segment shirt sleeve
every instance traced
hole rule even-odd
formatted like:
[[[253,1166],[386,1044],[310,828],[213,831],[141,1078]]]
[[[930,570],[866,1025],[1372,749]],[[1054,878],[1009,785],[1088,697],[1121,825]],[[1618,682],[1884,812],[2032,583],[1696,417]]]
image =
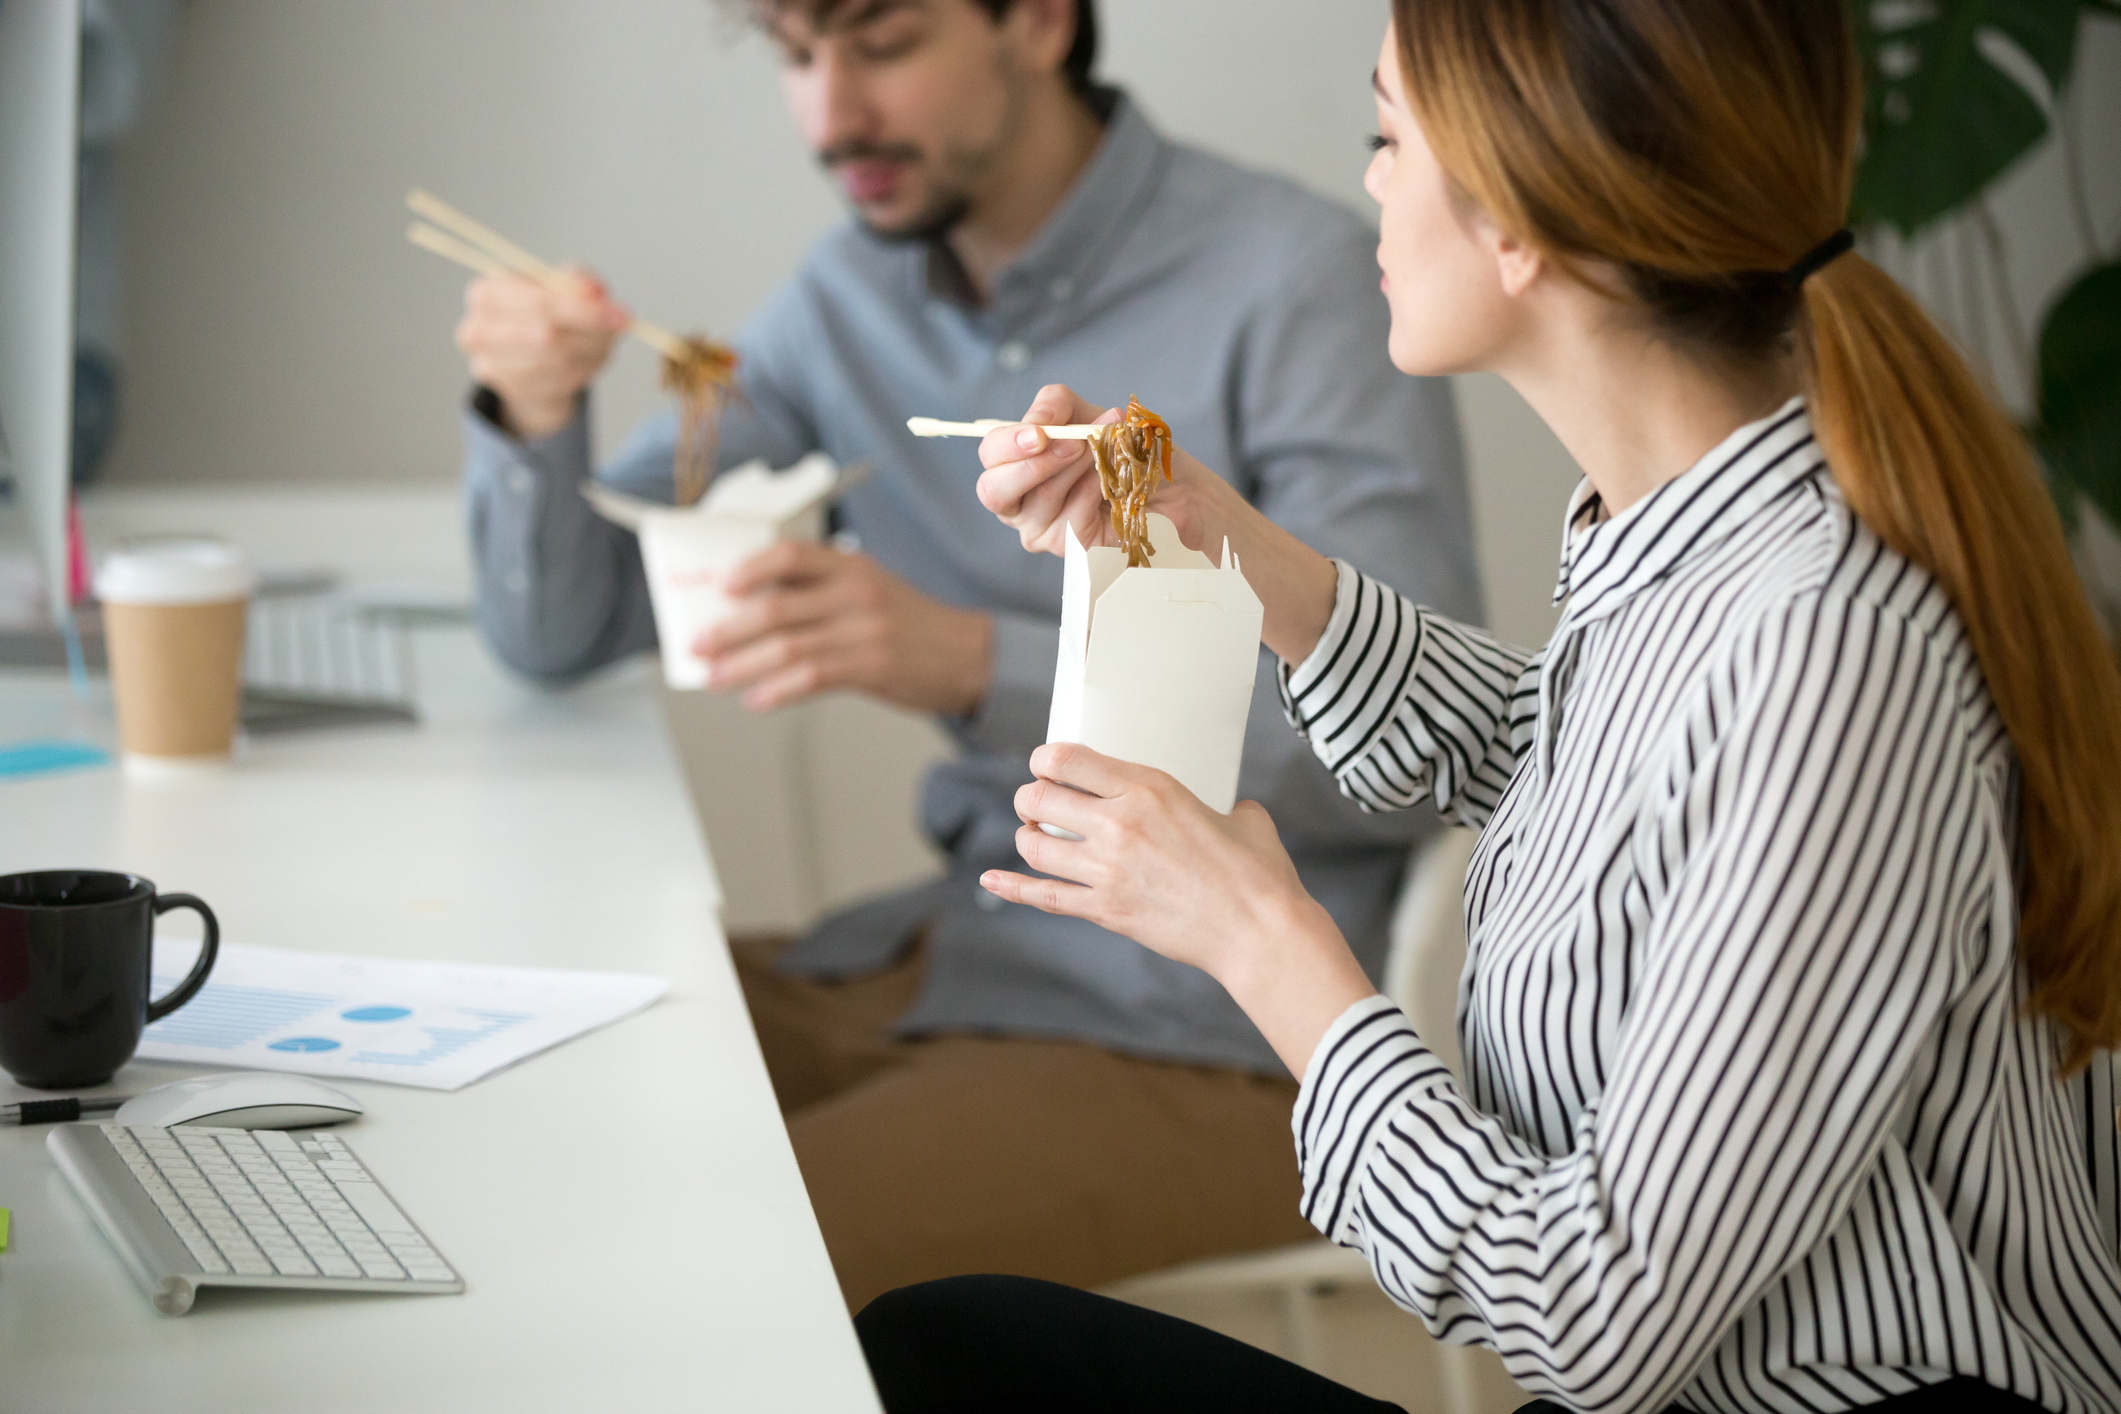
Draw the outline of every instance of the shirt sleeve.
[[[578,490],[592,474],[590,399],[585,393],[570,425],[538,441],[520,442],[500,426],[498,401],[480,389],[464,412],[466,514],[474,568],[477,621],[494,653],[518,672],[547,681],[569,681],[656,644],[655,626],[636,536],[597,515]],[[790,370],[801,366],[785,352],[803,315],[792,288],[769,302],[741,339],[740,397],[726,409],[720,446],[722,468],[762,458],[775,467],[789,465],[813,448],[816,439],[789,391]],[[595,478],[639,498],[665,503],[672,499],[677,418],[669,410],[645,420]]]
[[[1374,997],[1341,1016],[1315,1050],[1294,1112],[1306,1215],[1334,1241],[1365,1251],[1384,1291],[1445,1338],[1492,1345],[1520,1383],[1580,1410],[1661,1410],[1750,1306],[1842,1221],[1885,1153],[1911,1076],[1945,1009],[1971,988],[2009,988],[2013,924],[2006,849],[1993,792],[1973,761],[1958,671],[1899,618],[1843,602],[1780,612],[1708,684],[1707,700],[1649,783],[1656,795],[1633,847],[1653,854],[1648,932],[1601,1093],[1579,1119],[1569,1151],[1548,1154],[1474,1106],[1390,1002]]]
[[[1280,666],[1281,707],[1290,722],[1339,781],[1342,791],[1369,811],[1404,810],[1427,797],[1448,820],[1480,829],[1489,819],[1530,741],[1536,717],[1539,656],[1503,645],[1486,634],[1424,608],[1341,561],[1332,616],[1318,646],[1302,664]]]
[[[1008,757],[1026,757],[1047,739],[1059,641],[1059,625],[1052,620],[999,610],[991,615],[994,636],[991,670],[987,691],[978,708],[967,718],[948,722],[961,742],[973,749]]]

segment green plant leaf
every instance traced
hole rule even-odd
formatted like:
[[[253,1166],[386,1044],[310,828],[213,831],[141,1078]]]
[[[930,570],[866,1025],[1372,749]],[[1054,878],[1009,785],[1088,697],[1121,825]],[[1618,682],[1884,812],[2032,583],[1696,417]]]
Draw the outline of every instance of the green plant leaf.
[[[2016,46],[2045,76],[2052,91],[2059,91],[2070,73],[2082,0],[1855,0],[1857,35],[1866,77],[1865,144],[1855,183],[1853,218],[1883,221],[1909,236],[1967,201],[2041,139],[2049,126],[2041,104],[2027,88],[1982,50],[1987,30]]]
[[[2121,524],[2121,261],[2095,266],[2064,292],[2046,314],[2039,340],[2039,446],[2053,473],[2078,488],[2116,524]]]

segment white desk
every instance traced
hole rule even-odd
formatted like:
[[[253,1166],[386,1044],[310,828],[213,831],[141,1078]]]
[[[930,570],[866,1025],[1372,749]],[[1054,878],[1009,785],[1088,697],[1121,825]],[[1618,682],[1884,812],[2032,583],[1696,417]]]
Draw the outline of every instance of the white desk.
[[[184,1318],[160,1317],[126,1275],[45,1155],[44,1128],[0,1129],[0,1205],[13,1208],[13,1234],[0,1262],[0,1410],[343,1411],[733,1410],[874,1411],[878,1407],[801,1182],[716,924],[714,880],[665,742],[643,665],[565,695],[545,695],[506,680],[463,629],[418,634],[423,725],[261,741],[227,774],[179,782],[135,783],[109,769],[0,784],[0,871],[81,865],[130,870],[209,901],[228,941],[348,952],[660,973],[673,979],[672,995],[651,1009],[451,1095],[349,1081],[371,1112],[342,1132],[466,1276],[467,1295],[434,1297],[208,1291]],[[79,710],[52,675],[0,674],[0,741],[45,734],[110,738],[108,708]],[[196,1072],[135,1062],[113,1084],[126,1092]],[[5,1100],[31,1095],[0,1080]]]

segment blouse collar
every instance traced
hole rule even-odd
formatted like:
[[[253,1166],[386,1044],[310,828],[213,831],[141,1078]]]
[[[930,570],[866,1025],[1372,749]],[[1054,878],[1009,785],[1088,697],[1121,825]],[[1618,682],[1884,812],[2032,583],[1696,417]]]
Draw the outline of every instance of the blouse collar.
[[[1566,619],[1575,625],[1610,613],[1689,559],[1708,552],[1761,508],[1824,468],[1802,397],[1796,397],[1768,416],[1739,428],[1685,472],[1662,485],[1620,514],[1606,517],[1601,499],[1587,477],[1579,484],[1569,503],[1555,603],[1569,600]]]

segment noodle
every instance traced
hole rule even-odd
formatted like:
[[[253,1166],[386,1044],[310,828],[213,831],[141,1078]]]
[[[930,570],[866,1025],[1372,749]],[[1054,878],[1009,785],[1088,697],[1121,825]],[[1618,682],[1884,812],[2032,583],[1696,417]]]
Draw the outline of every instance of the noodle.
[[[735,395],[736,352],[697,336],[683,339],[684,357],[665,356],[662,368],[662,385],[677,396],[679,407],[679,429],[673,465],[673,502],[680,507],[695,504],[704,496],[718,464],[721,417],[728,399]]]
[[[1130,397],[1123,420],[1099,430],[1089,441],[1103,496],[1109,506],[1113,533],[1128,554],[1128,568],[1148,567],[1150,552],[1147,536],[1147,505],[1159,465],[1165,481],[1171,480],[1172,437],[1168,423]]]

